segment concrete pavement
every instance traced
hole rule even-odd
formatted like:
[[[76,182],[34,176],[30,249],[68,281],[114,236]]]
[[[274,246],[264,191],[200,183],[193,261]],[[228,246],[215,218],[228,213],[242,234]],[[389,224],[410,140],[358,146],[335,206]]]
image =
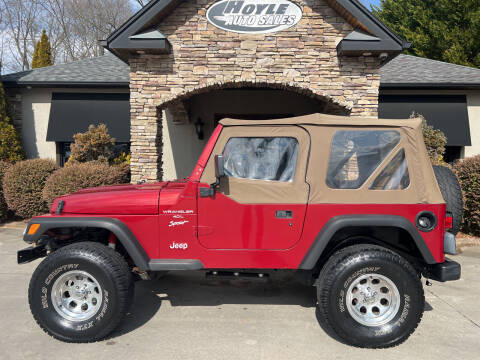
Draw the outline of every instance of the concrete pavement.
[[[252,359],[349,359],[480,359],[480,247],[468,248],[454,259],[462,264],[463,280],[444,284],[436,283],[426,289],[427,307],[422,321],[417,330],[407,342],[393,349],[379,350],[356,349],[342,344],[329,337],[320,327],[315,317],[315,292],[313,288],[302,285],[283,275],[266,284],[206,281],[201,274],[186,272],[169,273],[162,281],[137,282],[134,306],[120,329],[107,340],[93,344],[64,344],[44,334],[34,321],[28,308],[27,291],[30,276],[38,262],[20,266],[16,265],[16,251],[26,246],[21,240],[21,230],[0,228],[0,359],[153,359]]]

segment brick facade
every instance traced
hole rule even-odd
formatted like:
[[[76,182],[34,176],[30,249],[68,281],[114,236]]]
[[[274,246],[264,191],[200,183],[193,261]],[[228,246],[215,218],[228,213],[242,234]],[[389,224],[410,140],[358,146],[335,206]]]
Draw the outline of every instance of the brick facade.
[[[378,57],[339,57],[336,48],[339,41],[353,30],[351,25],[331,8],[325,0],[294,0],[303,9],[303,18],[296,26],[280,32],[262,35],[238,34],[221,30],[208,23],[206,17],[206,9],[217,0],[188,0],[183,2],[168,16],[158,24],[158,28],[168,39],[172,46],[171,54],[166,55],[140,54],[130,59],[131,73],[131,120],[132,182],[157,180],[162,178],[161,144],[162,134],[162,113],[167,107],[175,115],[174,108],[180,108],[177,103],[193,94],[214,88],[252,86],[283,88],[326,100],[325,112],[334,113],[344,112],[354,116],[377,116],[378,92],[380,81]]]

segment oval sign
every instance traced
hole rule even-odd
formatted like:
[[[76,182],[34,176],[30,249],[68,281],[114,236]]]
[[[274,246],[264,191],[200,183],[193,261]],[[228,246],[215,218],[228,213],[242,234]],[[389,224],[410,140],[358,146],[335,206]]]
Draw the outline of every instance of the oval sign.
[[[213,25],[224,30],[237,33],[244,33],[257,34],[270,33],[284,30],[297,24],[302,19],[302,11],[300,7],[290,1],[286,0],[222,0],[212,5],[208,10],[206,15],[209,22]]]

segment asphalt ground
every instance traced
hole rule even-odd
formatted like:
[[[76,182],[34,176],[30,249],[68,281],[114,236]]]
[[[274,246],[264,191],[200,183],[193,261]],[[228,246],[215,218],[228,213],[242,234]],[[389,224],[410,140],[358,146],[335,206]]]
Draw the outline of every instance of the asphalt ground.
[[[453,258],[462,264],[462,280],[443,284],[434,282],[432,287],[425,287],[427,303],[423,319],[416,332],[403,345],[387,350],[368,350],[349,347],[330,337],[320,326],[316,317],[314,288],[299,284],[288,275],[282,273],[265,283],[261,283],[205,280],[203,274],[192,272],[171,272],[161,281],[145,281],[136,283],[135,300],[130,313],[117,331],[104,341],[92,344],[66,344],[49,337],[34,322],[28,306],[27,290],[30,277],[39,261],[20,266],[16,264],[16,251],[26,246],[21,239],[22,230],[2,228],[0,234],[0,359],[86,359],[90,360],[109,359],[121,360],[126,359],[240,359],[245,360],[268,359],[276,360],[287,359],[383,359],[480,359],[480,247],[467,248]]]

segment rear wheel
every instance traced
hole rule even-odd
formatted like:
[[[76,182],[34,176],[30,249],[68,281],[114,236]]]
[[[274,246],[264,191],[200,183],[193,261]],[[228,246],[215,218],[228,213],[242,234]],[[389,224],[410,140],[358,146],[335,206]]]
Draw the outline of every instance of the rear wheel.
[[[133,299],[133,284],[130,270],[124,259],[112,249],[100,244],[87,242],[69,245],[56,251],[43,260],[35,271],[30,282],[29,291],[29,302],[33,316],[42,329],[50,335],[60,340],[68,342],[92,342],[102,339],[115,329],[127,311]]]
[[[420,277],[408,261],[387,249],[372,245],[355,245],[341,250],[334,254],[329,260],[323,269],[317,282],[318,311],[322,321],[344,342],[354,346],[369,348],[381,348],[395,346],[406,340],[418,325],[423,314],[425,300]]]

